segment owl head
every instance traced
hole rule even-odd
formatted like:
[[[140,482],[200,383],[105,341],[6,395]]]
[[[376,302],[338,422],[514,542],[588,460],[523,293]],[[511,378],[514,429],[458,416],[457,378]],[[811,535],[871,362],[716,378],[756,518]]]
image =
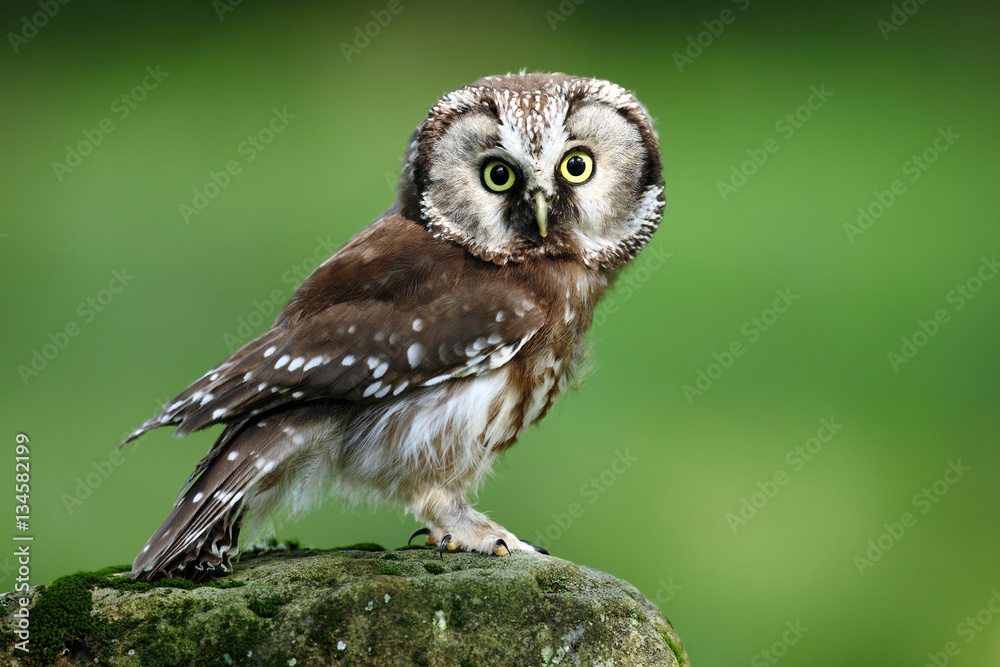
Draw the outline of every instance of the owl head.
[[[412,137],[401,172],[398,197],[405,216],[423,223],[434,235],[457,243],[479,258],[501,265],[545,256],[577,258],[591,268],[613,269],[631,260],[652,235],[661,218],[664,201],[658,141],[647,111],[629,92],[609,81],[556,74],[510,74],[487,77],[447,94],[436,103]]]

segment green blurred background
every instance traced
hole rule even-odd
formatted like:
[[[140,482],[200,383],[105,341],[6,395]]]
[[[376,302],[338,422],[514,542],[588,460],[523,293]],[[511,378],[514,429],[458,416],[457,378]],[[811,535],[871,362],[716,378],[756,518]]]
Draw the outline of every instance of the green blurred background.
[[[387,2],[332,6],[244,2],[219,16],[220,3],[68,3],[33,34],[22,19],[43,11],[35,2],[4,3],[1,46],[0,274],[5,318],[0,356],[4,436],[10,454],[19,431],[32,437],[32,582],[130,560],[168,512],[172,498],[218,430],[175,440],[163,430],[114,455],[119,439],[229,352],[234,339],[261,332],[302,276],[388,206],[407,135],[441,94],[484,75],[519,70],[556,70],[611,79],[636,92],[658,122],[668,203],[660,231],[596,319],[596,372],[504,457],[478,503],[521,536],[549,544],[553,554],[626,578],[658,603],[676,626],[695,665],[805,665],[922,665],[955,641],[954,665],[1000,665],[1000,620],[982,611],[1000,585],[1000,408],[1000,284],[987,261],[1000,251],[997,204],[1000,16],[995,2],[909,2],[894,17],[892,3],[693,2],[634,5],[602,1],[466,4],[402,0],[401,11],[348,61],[343,49]],[[320,548],[368,540],[398,546],[417,525],[395,508],[346,510],[334,502],[278,532]],[[186,222],[179,209],[234,159],[242,168],[203,210]],[[947,318],[911,359],[894,369],[889,358],[940,309]],[[69,172],[52,167],[105,121],[114,128]],[[277,108],[295,117],[260,150],[240,146],[267,126]],[[808,461],[796,457],[826,419],[843,426]],[[899,179],[892,203],[857,234],[858,206],[878,212]],[[60,342],[38,374],[24,374],[35,352]],[[13,589],[13,558],[0,556],[0,590]],[[779,289],[796,299],[784,314],[768,313]],[[0,502],[14,535],[12,478]],[[130,109],[122,99],[146,77],[148,87]],[[129,282],[117,295],[107,290],[116,270]],[[745,352],[730,361],[724,353],[737,341]]]

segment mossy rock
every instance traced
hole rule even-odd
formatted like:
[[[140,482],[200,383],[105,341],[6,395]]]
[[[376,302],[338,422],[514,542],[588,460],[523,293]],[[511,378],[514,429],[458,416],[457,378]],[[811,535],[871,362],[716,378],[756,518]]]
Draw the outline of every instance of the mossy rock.
[[[661,612],[632,586],[605,573],[541,554],[518,553],[502,558],[451,552],[441,561],[435,551],[419,549],[376,551],[372,545],[356,545],[359,549],[280,553],[272,550],[243,556],[233,574],[198,585],[175,579],[146,584],[113,574],[125,567],[72,575],[30,591],[30,654],[15,648],[15,616],[20,593],[0,596],[6,612],[0,626],[6,644],[0,665],[262,665],[445,665],[459,667],[495,665],[689,665],[679,638]]]

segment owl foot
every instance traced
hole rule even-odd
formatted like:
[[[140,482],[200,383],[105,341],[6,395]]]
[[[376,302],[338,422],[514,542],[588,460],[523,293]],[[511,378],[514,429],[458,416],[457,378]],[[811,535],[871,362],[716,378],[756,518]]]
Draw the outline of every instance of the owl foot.
[[[443,555],[446,550],[451,551],[456,551],[459,547],[458,542],[453,539],[451,534],[446,534],[441,539],[439,547],[439,554],[443,561]],[[500,556],[506,556],[511,554],[510,549],[504,539],[498,537],[492,547],[493,555]],[[479,551],[478,548],[473,551]]]
[[[477,539],[472,543],[458,539],[451,533],[440,534],[444,532],[440,529],[420,528],[411,535],[409,544],[414,538],[426,534],[428,546],[437,546],[439,554],[443,559],[443,554],[447,551],[460,551],[475,552],[500,556],[509,556],[514,549],[526,551],[532,551],[548,555],[546,550],[529,542],[518,539],[508,532],[506,538],[489,535],[484,538]],[[507,541],[513,544],[518,546],[512,547]]]
[[[442,488],[438,487],[425,490],[410,502],[410,511],[428,527],[413,532],[411,539],[421,535],[426,535],[428,545],[436,546],[440,555],[447,551],[461,551],[481,553],[486,555],[507,556],[517,550],[547,553],[529,542],[520,540],[512,533],[482,513],[472,508],[464,498]]]

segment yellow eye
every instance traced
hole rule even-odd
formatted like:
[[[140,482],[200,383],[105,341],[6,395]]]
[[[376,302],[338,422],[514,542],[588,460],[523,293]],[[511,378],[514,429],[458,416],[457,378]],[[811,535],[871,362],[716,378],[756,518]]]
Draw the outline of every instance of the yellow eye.
[[[573,150],[565,155],[560,166],[560,173],[570,184],[580,184],[589,180],[593,173],[594,165],[593,157],[588,153],[582,150]]]
[[[503,192],[510,189],[515,182],[516,178],[513,170],[510,166],[503,162],[498,160],[494,160],[487,163],[483,170],[483,180],[486,186],[491,190],[495,192]]]

